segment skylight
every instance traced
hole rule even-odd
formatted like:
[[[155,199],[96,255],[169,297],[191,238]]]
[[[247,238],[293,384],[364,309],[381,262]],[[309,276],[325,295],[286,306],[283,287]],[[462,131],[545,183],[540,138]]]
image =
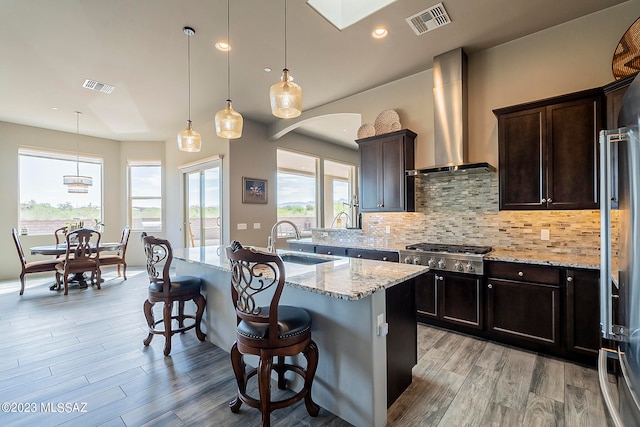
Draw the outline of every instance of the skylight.
[[[338,29],[341,30],[355,23],[394,2],[396,0],[308,0],[307,3]]]

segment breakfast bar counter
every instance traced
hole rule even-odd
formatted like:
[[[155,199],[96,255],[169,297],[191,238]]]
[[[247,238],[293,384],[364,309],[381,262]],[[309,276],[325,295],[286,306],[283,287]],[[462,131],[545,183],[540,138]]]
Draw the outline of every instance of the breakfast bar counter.
[[[393,401],[411,381],[411,367],[416,363],[416,329],[414,299],[414,278],[428,271],[427,267],[354,258],[313,255],[302,258],[298,252],[278,251],[285,261],[286,285],[280,300],[281,304],[298,306],[306,309],[312,316],[312,335],[319,348],[319,362],[312,390],[313,398],[320,406],[356,426],[385,426],[388,398]],[[178,275],[196,275],[204,280],[207,299],[207,309],[204,321],[207,329],[207,339],[220,348],[229,351],[236,337],[236,316],[231,298],[230,267],[222,247],[174,249],[174,264]]]

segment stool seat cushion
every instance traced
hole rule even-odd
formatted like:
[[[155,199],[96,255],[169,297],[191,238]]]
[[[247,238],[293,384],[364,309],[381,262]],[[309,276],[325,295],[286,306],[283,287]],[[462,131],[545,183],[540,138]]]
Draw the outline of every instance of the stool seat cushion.
[[[278,306],[278,332],[279,338],[287,338],[306,333],[311,329],[311,317],[307,311],[298,307],[283,305]],[[268,323],[261,323],[242,320],[237,327],[238,334],[253,339],[268,339]],[[264,307],[261,311],[268,312],[268,307]]]
[[[174,296],[192,293],[196,290],[199,291],[201,286],[202,281],[201,278],[193,276],[177,276],[171,278],[171,288],[169,294],[170,296]],[[163,293],[163,282],[160,281],[151,283],[149,287],[149,291]]]

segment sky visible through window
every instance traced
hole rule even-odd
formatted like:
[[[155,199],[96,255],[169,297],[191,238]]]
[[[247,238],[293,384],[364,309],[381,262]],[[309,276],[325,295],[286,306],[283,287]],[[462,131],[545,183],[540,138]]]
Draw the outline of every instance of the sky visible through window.
[[[24,204],[33,200],[38,203],[47,203],[54,207],[69,202],[73,207],[94,206],[101,206],[102,200],[101,190],[102,186],[101,164],[96,163],[87,163],[80,161],[79,166],[79,174],[93,177],[93,185],[89,188],[89,192],[85,194],[71,194],[67,192],[67,188],[63,183],[63,175],[76,175],[76,161],[21,155],[19,159],[20,179],[20,203]]]

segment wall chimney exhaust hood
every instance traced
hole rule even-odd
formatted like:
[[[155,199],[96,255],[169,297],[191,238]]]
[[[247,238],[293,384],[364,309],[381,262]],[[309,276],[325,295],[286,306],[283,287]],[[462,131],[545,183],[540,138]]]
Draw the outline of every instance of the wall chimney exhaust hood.
[[[468,132],[467,123],[467,56],[461,47],[434,57],[433,70],[434,120],[434,144],[435,166],[426,168],[407,171],[408,176],[464,172],[469,173],[491,172],[497,169],[486,162],[476,163],[468,163],[467,158]]]

